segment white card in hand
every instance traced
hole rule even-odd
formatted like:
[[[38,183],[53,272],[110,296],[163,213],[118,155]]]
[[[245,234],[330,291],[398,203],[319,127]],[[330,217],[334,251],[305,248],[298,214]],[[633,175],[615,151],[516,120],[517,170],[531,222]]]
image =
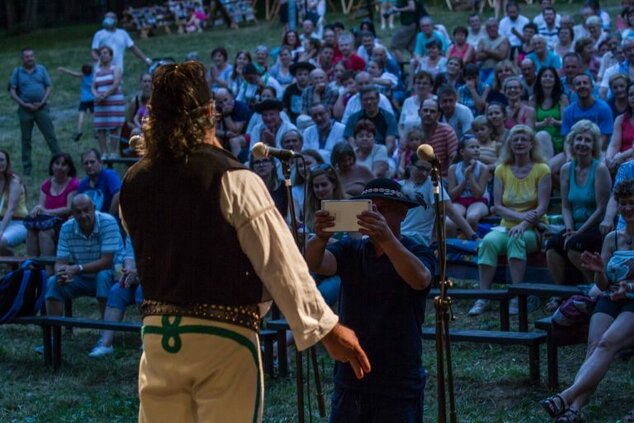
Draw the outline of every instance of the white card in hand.
[[[368,199],[360,199],[358,200],[322,200],[321,205],[322,210],[328,211],[330,215],[335,217],[335,226],[325,229],[326,232],[358,232],[359,228],[357,216],[364,211],[372,211],[372,201]]]

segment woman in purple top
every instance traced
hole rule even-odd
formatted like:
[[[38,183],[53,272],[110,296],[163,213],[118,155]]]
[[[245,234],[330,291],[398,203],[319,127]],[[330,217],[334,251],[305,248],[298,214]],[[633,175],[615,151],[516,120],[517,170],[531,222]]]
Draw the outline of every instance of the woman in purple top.
[[[45,216],[57,217],[60,224],[70,216],[70,205],[73,197],[77,191],[79,182],[76,176],[76,169],[69,153],[58,153],[53,156],[49,164],[49,177],[41,185],[38,203],[30,212],[30,217]],[[48,229],[28,229],[26,244],[28,256],[54,256],[56,252],[56,231],[62,226],[58,224]],[[47,266],[48,274],[52,273],[52,267]]]

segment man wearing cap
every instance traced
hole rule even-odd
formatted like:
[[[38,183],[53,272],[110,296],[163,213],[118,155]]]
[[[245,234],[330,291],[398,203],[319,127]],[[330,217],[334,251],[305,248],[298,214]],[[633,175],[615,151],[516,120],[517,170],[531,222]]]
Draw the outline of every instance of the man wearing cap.
[[[315,67],[314,65],[308,62],[299,62],[291,65],[289,70],[291,74],[295,78],[295,82],[288,86],[284,92],[282,100],[284,107],[292,122],[294,123],[302,111],[302,95],[304,91],[310,84],[310,73]]]
[[[261,92],[264,87],[270,87],[274,89],[278,100],[282,98],[282,89],[278,81],[267,73],[262,76],[253,64],[249,63],[243,67],[244,82],[239,87],[239,91],[236,100],[247,103],[252,107],[259,101]]]
[[[335,218],[324,211],[317,211],[315,219],[315,236],[307,243],[306,258],[310,270],[324,276],[339,275],[341,279],[340,309],[342,322],[354,330],[372,363],[373,369],[362,381],[357,381],[352,373],[345,366],[335,365],[335,387],[332,400],[331,423],[392,422],[422,422],[423,390],[425,383],[425,372],[422,366],[421,328],[424,318],[426,295],[430,287],[435,266],[431,249],[401,235],[400,226],[410,208],[419,205],[405,197],[398,182],[383,178],[370,181],[358,199],[372,199],[372,209],[357,216],[362,234],[368,236],[360,239],[347,237],[331,244],[332,233],[324,230],[334,225]]]
[[[255,105],[255,111],[261,114],[262,122],[254,126],[249,133],[251,146],[258,142],[262,142],[273,147],[280,148],[281,144],[281,138],[288,130],[297,128],[291,123],[284,121],[279,114],[283,108],[282,103],[276,100],[265,100]]]

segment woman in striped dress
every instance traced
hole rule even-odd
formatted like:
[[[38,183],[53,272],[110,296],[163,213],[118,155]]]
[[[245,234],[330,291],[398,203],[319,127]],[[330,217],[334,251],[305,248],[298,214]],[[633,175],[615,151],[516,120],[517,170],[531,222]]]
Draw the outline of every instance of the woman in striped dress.
[[[104,46],[99,49],[100,57],[99,64],[95,73],[92,86],[92,90],[95,100],[94,124],[103,158],[116,158],[120,131],[125,121],[125,100],[121,90],[122,70],[118,67],[112,65],[112,59],[113,51],[109,46]]]

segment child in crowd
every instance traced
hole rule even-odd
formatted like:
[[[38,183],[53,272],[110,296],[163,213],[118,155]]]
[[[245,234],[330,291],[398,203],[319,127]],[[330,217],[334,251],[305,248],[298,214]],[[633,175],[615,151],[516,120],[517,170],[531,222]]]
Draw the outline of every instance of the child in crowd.
[[[399,177],[404,177],[405,171],[411,163],[416,161],[416,150],[422,143],[424,135],[421,129],[414,127],[407,133],[400,153],[398,171]]]
[[[81,72],[77,72],[63,67],[58,67],[59,72],[76,77],[81,79],[80,90],[80,102],[78,108],[79,112],[76,131],[73,136],[73,141],[78,142],[82,136],[83,127],[86,111],[90,111],[90,113],[94,113],[94,97],[91,90],[93,79],[93,66],[90,64],[84,64],[81,68]]]
[[[480,155],[479,160],[487,166],[492,173],[494,171],[498,158],[500,145],[493,136],[493,129],[485,116],[478,116],[473,120],[471,129],[477,140],[480,146]]]
[[[487,190],[487,184],[490,178],[490,173],[486,165],[480,161],[480,145],[478,139],[470,137],[461,140],[458,146],[458,155],[454,163],[450,166],[448,176],[448,191],[454,207],[459,214],[466,217],[467,221],[475,232],[480,219],[489,214],[489,198]],[[455,236],[456,226],[449,218],[447,224],[447,233]]]

